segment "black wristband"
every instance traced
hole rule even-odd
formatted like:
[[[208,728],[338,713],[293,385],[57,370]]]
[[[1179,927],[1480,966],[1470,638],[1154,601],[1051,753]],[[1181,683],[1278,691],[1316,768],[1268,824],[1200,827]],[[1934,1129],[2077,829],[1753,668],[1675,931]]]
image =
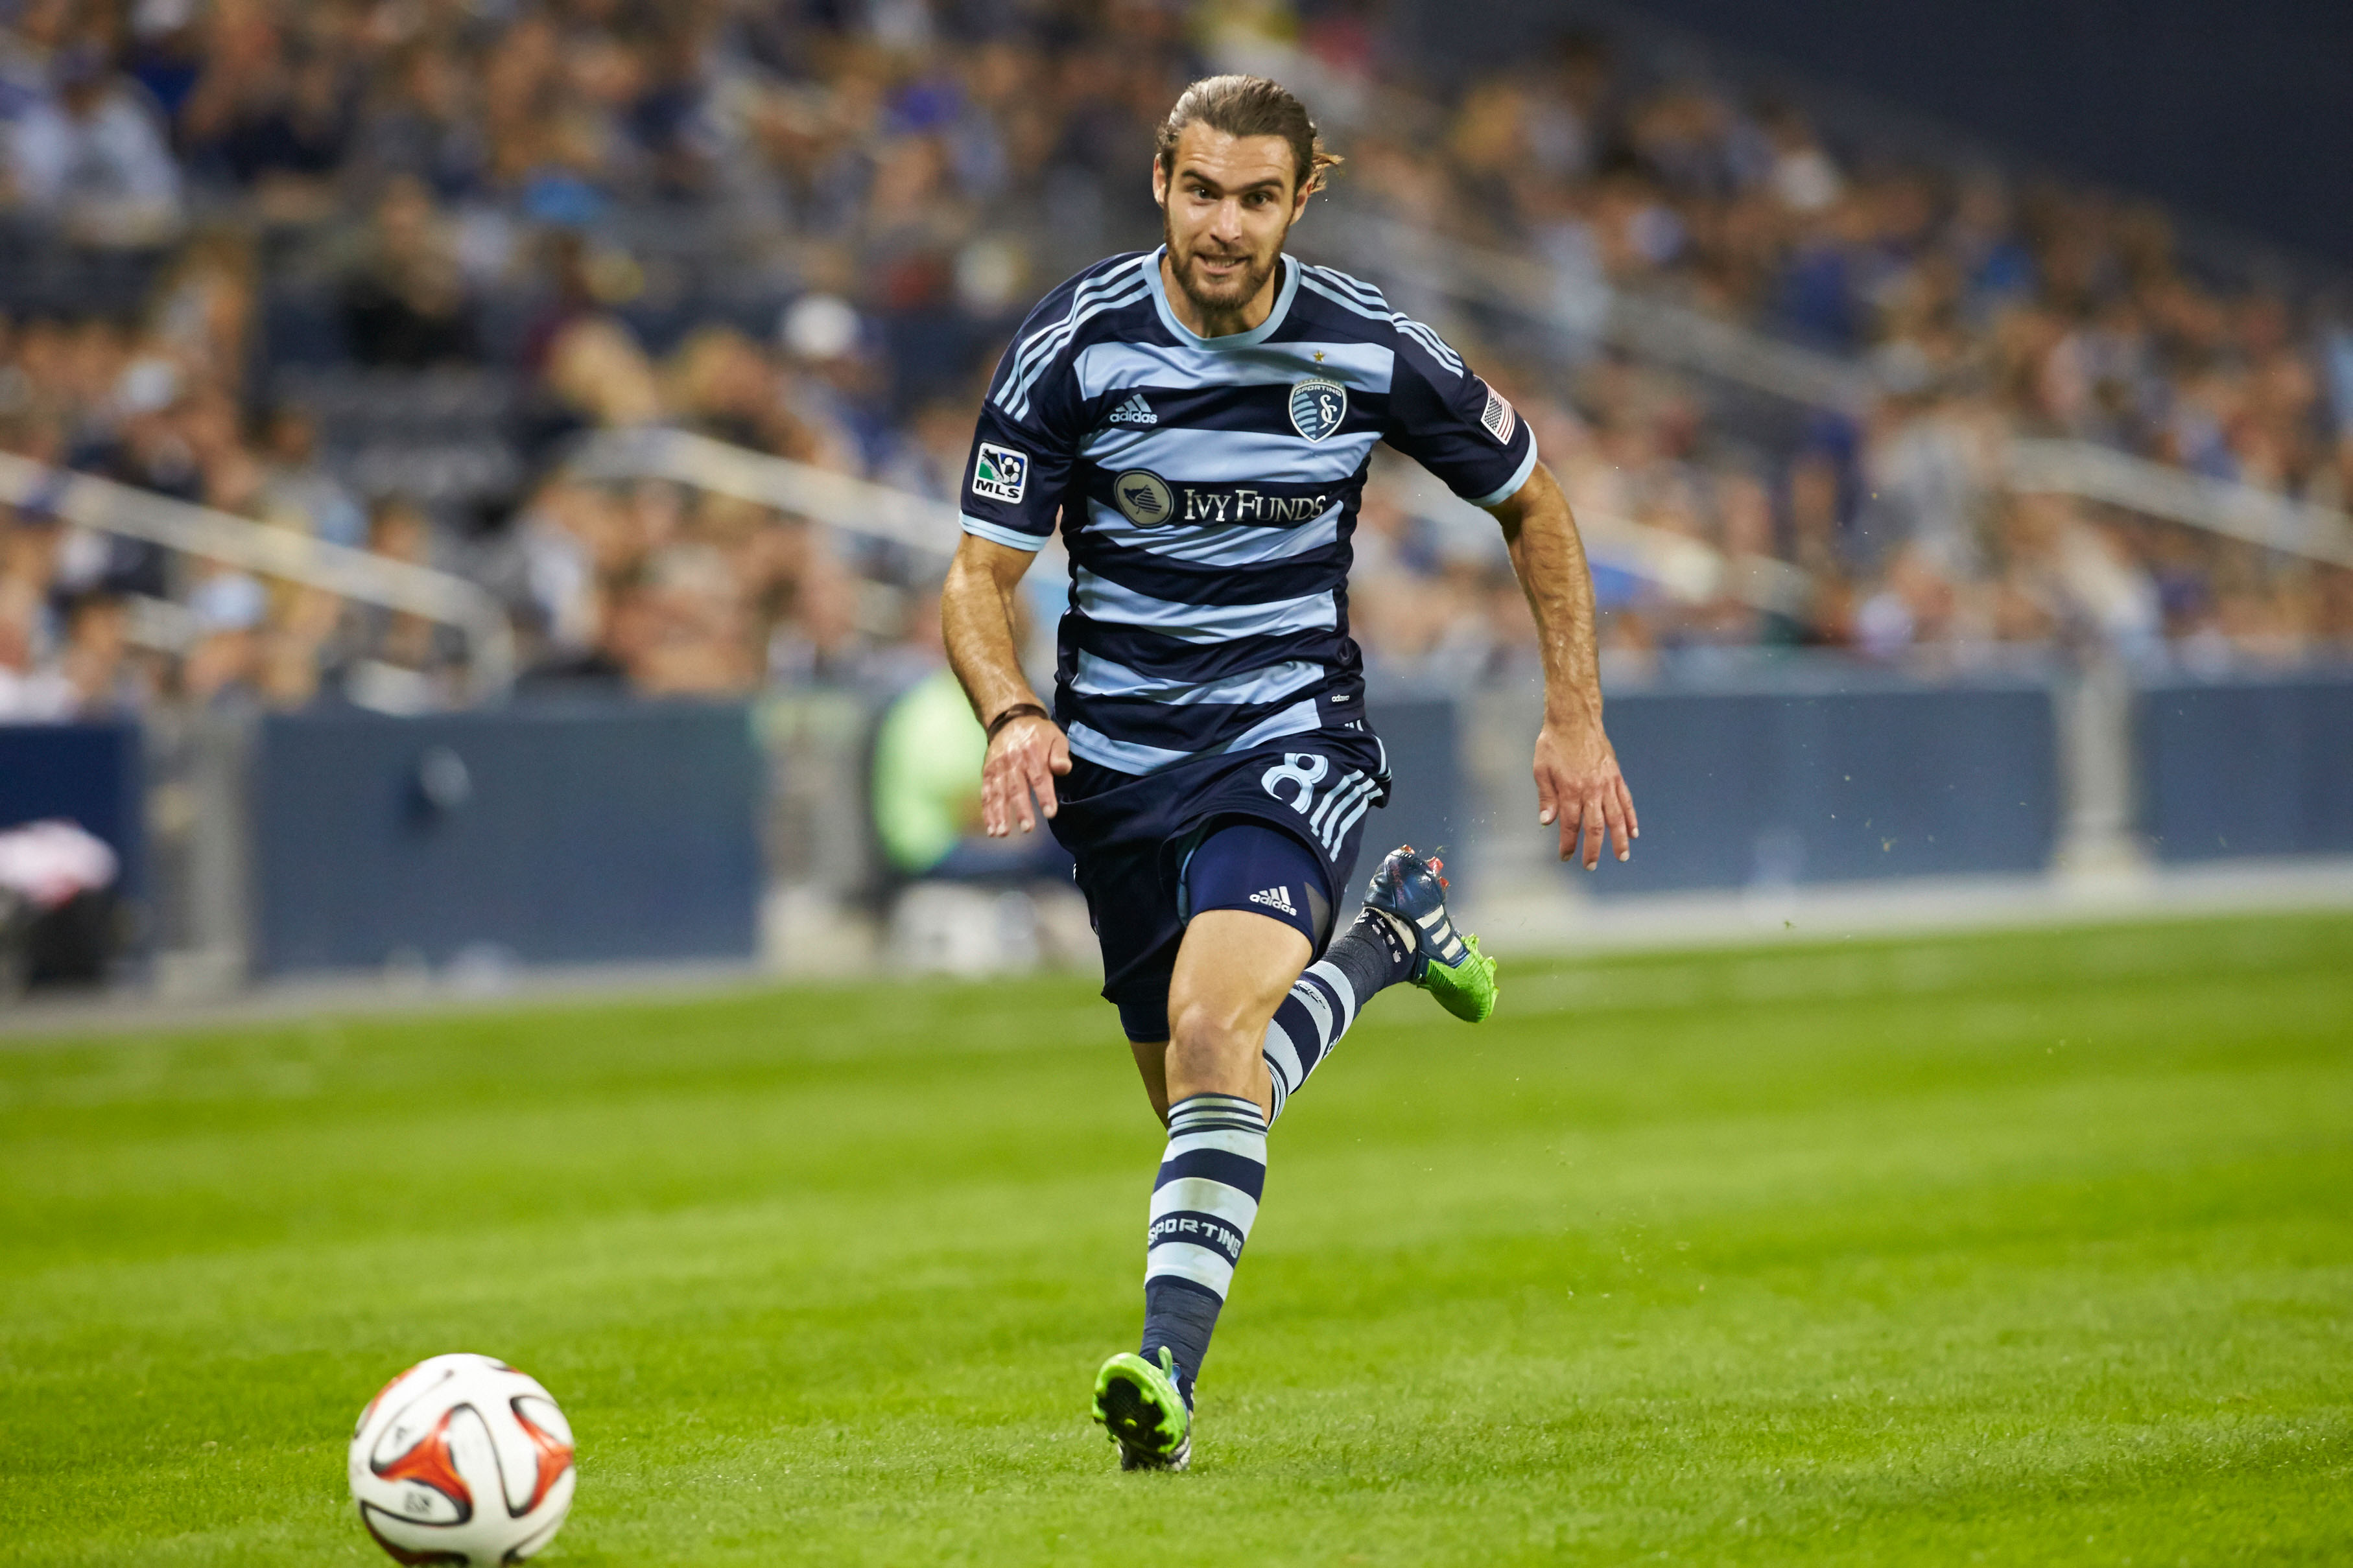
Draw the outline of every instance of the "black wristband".
[[[1038,704],[1024,702],[1010,706],[995,716],[987,726],[987,739],[993,742],[997,735],[1007,724],[1018,718],[1032,716],[1043,719],[1051,717],[1047,710]]]

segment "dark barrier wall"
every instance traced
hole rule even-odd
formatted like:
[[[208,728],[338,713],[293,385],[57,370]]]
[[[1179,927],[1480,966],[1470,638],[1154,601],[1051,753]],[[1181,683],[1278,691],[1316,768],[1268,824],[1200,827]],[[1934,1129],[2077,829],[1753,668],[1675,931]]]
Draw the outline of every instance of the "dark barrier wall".
[[[1628,865],[1609,864],[1588,885],[1602,895],[1907,876],[2037,871],[2050,861],[2058,814],[2053,708],[2047,689],[2023,684],[2015,687],[1782,693],[1746,691],[1623,694],[1608,700],[1607,725],[1635,798],[1643,834]]]
[[[2353,672],[2239,681],[2166,683],[2144,689],[2137,716],[2142,832],[2159,860],[2179,861],[2316,852],[2353,852]]]
[[[0,829],[46,818],[70,819],[113,848],[122,862],[118,887],[134,897],[143,889],[144,849],[143,771],[140,731],[128,722],[98,724],[0,725]]]
[[[403,959],[438,963],[486,943],[520,961],[543,963],[745,957],[756,951],[762,868],[755,826],[763,774],[745,710],[734,705],[650,704],[538,708],[408,719],[356,714],[274,716],[261,726],[253,777],[257,966],[268,973],[371,967]]]

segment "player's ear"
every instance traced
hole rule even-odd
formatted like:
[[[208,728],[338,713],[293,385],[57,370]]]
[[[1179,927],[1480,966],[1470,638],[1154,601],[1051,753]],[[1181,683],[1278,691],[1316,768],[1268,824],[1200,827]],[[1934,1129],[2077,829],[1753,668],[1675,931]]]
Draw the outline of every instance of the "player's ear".
[[[1155,205],[1166,208],[1168,186],[1168,174],[1166,163],[1156,153],[1153,160],[1151,179]]]

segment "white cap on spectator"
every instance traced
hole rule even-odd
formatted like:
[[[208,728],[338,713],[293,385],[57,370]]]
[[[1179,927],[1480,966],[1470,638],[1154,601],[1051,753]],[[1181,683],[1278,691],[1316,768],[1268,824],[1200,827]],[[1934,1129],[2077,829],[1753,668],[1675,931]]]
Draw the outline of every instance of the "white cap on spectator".
[[[810,362],[826,362],[842,357],[856,346],[861,325],[857,310],[847,301],[829,293],[808,293],[786,309],[779,325],[779,337],[794,355]]]
[[[124,415],[135,416],[159,412],[169,407],[178,399],[181,377],[177,367],[167,359],[149,354],[134,360],[122,370],[112,393],[118,410]]]

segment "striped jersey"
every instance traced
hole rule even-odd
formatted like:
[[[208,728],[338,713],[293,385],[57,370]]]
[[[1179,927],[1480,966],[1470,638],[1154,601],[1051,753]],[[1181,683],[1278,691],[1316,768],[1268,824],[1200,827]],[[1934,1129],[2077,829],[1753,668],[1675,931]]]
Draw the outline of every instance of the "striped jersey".
[[[1346,583],[1358,507],[1374,443],[1386,440],[1475,505],[1495,505],[1523,486],[1538,458],[1526,425],[1428,327],[1391,310],[1377,288],[1284,255],[1275,301],[1265,322],[1249,331],[1207,339],[1189,331],[1169,308],[1157,250],[1109,258],[1060,286],[1034,310],[997,366],[980,417],[961,493],[964,530],[1003,545],[1036,551],[1060,524],[1073,568],[1068,607],[1060,623],[1055,714],[1077,756],[1135,775],[1208,752],[1240,751],[1326,727],[1356,727],[1363,701],[1362,658],[1348,634]]]

